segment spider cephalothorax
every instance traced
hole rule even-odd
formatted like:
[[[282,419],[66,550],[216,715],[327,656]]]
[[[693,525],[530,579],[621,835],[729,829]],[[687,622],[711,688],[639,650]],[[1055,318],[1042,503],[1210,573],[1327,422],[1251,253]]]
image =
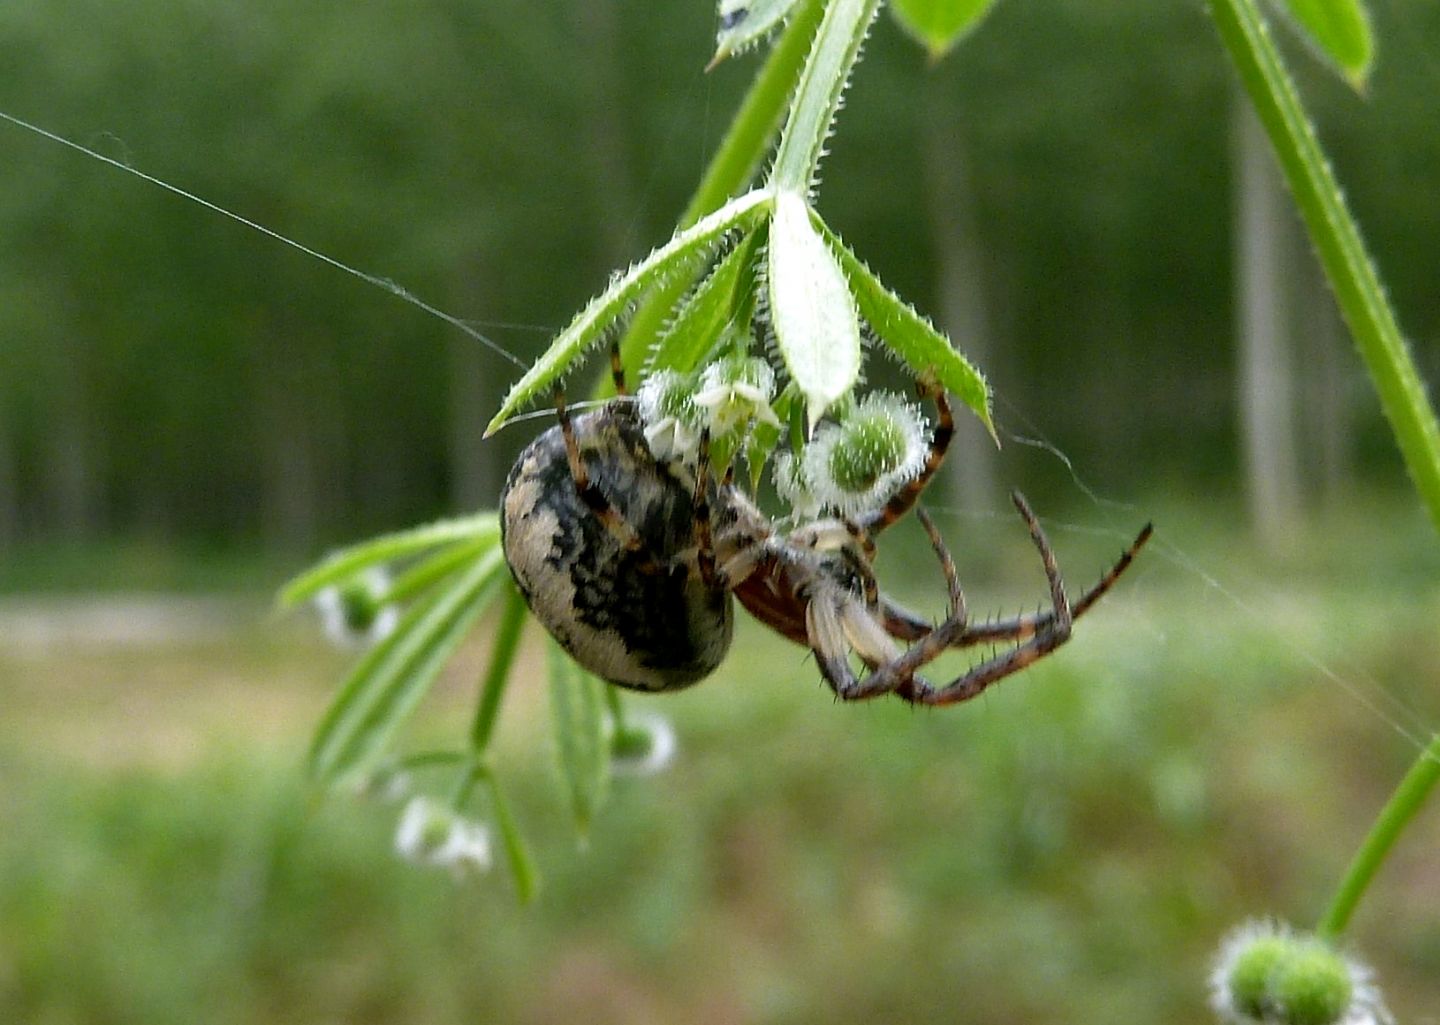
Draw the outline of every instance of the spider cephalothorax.
[[[732,634],[731,594],[756,618],[814,653],[821,672],[840,699],[857,700],[893,693],[912,703],[947,704],[970,698],[998,679],[1022,669],[1068,640],[1072,622],[1110,588],[1151,534],[1148,524],[1110,570],[1072,605],[1045,534],[1022,496],[1012,496],[1043,562],[1050,590],[1049,610],[971,625],[950,553],[918,500],[941,464],[954,429],[949,404],[942,390],[929,388],[938,417],[922,467],[877,509],[843,518],[821,518],[782,532],[729,476],[717,482],[709,471],[707,438],[702,437],[696,459],[655,458],[636,404],[624,396],[572,419],[557,394],[558,424],[537,438],[519,457],[500,496],[506,560],[531,610],[578,663],[614,684],[650,691],[684,688],[714,671],[728,650]],[[906,611],[879,592],[873,572],[874,537],[915,508],[941,564],[948,588],[947,615],[936,625]],[[933,685],[918,672],[948,649],[1008,643],[1007,647],[947,684]],[[859,677],[850,664],[852,651],[868,671]]]

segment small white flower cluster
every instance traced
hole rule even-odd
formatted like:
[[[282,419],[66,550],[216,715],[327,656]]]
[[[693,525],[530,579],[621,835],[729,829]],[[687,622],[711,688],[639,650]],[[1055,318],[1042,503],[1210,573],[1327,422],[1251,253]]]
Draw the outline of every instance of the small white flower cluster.
[[[314,603],[321,617],[323,630],[331,642],[344,651],[367,647],[385,638],[393,631],[399,620],[399,609],[385,600],[390,588],[390,580],[382,567],[372,567],[342,584],[325,588],[315,596]]]
[[[798,457],[783,453],[775,460],[775,482],[781,498],[789,503],[796,517],[809,518],[829,509],[842,516],[853,516],[878,508],[924,469],[928,448],[928,427],[917,407],[892,394],[876,392],[863,397],[840,423],[824,423]]]
[[[1229,935],[1223,943],[1210,977],[1211,1006],[1226,1025],[1394,1025],[1367,967],[1341,954],[1318,936],[1301,934],[1281,923],[1268,920],[1247,921]]]
[[[490,832],[485,824],[464,818],[446,804],[431,797],[417,796],[408,802],[401,815],[395,838],[395,848],[400,857],[414,864],[449,869],[457,879],[488,871],[492,864]]]
[[[706,366],[695,379],[670,370],[656,372],[646,379],[636,394],[646,439],[656,460],[693,461],[698,451],[701,434],[707,427],[713,440],[741,432],[756,422],[780,425],[771,405],[775,390],[774,370],[761,358],[731,355]]]
[[[623,730],[617,730],[612,719],[608,724],[609,741],[611,752],[611,770],[614,775],[639,777],[655,775],[666,769],[673,759],[677,750],[676,733],[667,719],[657,713],[643,712],[627,715]]]

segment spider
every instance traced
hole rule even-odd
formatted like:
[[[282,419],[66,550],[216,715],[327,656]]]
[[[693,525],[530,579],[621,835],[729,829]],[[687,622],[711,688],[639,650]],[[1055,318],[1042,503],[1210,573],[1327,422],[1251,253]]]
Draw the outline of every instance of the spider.
[[[863,700],[891,694],[914,704],[945,705],[967,700],[1053,651],[1070,638],[1072,623],[1109,590],[1152,534],[1149,523],[1097,583],[1071,603],[1050,545],[1034,513],[1018,491],[1011,496],[1042,562],[1050,593],[1049,610],[971,624],[953,561],[935,524],[918,502],[941,465],[955,429],[948,398],[937,386],[921,386],[939,416],[922,471],[876,511],[852,518],[820,519],[783,533],[727,475],[719,481],[710,473],[706,435],[694,467],[652,456],[635,403],[627,395],[618,357],[611,355],[618,397],[593,411],[571,416],[557,387],[557,424],[536,438],[518,457],[501,494],[503,548],[508,565],[530,609],[569,654],[586,669],[615,685],[646,691],[670,691],[689,686],[716,670],[730,646],[733,630],[731,594],[755,619],[813,652],[822,675],[840,700]],[[927,533],[948,587],[947,615],[938,625],[907,611],[879,591],[873,570],[875,537],[913,510]],[[919,672],[948,649],[1009,644],[947,684],[933,684]],[[851,651],[867,669],[863,676],[852,669]]]

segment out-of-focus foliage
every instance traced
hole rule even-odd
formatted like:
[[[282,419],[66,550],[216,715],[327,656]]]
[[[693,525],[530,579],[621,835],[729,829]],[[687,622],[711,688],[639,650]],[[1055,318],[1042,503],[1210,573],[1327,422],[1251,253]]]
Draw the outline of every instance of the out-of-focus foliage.
[[[892,8],[897,19],[936,58],[942,56],[978,25],[994,4],[994,0],[896,0]]]
[[[546,887],[522,910],[502,871],[465,883],[403,863],[386,849],[402,803],[307,802],[297,765],[306,738],[340,666],[315,638],[283,630],[124,649],[82,636],[37,657],[9,628],[0,634],[0,1021],[191,1025],[200,1006],[214,1025],[269,1025],[273,1020],[533,1025],[731,1021],[788,1023],[1139,1022],[1210,1025],[1202,983],[1217,938],[1258,907],[1303,918],[1415,751],[1371,706],[1406,727],[1440,717],[1434,648],[1415,644],[1435,623],[1440,560],[1426,522],[1410,508],[1367,506],[1306,536],[1283,585],[1255,581],[1256,554],[1225,529],[1233,511],[1147,503],[1171,544],[1216,573],[1243,605],[1165,559],[1147,557],[1061,654],[951,713],[925,714],[896,703],[835,704],[800,651],[752,624],[741,625],[735,656],[718,676],[682,694],[637,698],[631,708],[661,710],[676,723],[681,748],[669,772],[640,781],[621,778],[579,852],[546,729],[542,635],[527,633],[495,763],[540,858]],[[1440,938],[1433,881],[1440,822],[1427,811],[1357,917],[1351,939],[1373,965],[1400,1021],[1421,1021],[1440,1001]],[[960,566],[972,600],[1012,609],[1044,588],[1021,524],[941,516],[946,536],[970,536]],[[446,737],[465,719],[487,657],[482,629],[413,727]],[[943,582],[919,530],[899,527],[883,564],[918,609],[943,605]],[[1063,569],[1083,581],[1123,539],[1062,530],[1055,535]]]
[[[547,330],[492,329],[497,341],[527,360],[619,266],[664,240],[751,71],[741,59],[701,76],[716,26],[710,4],[482,2],[247,4],[243,9],[190,0],[56,0],[0,10],[0,107],[102,150],[370,272],[389,277],[453,314]],[[136,532],[159,538],[260,536],[306,546],[455,512],[457,450],[482,426],[520,370],[389,295],[162,191],[5,125],[0,259],[0,479],[20,538]],[[938,309],[922,156],[934,102],[954,112],[994,339],[986,363],[1002,437],[1035,416],[1082,466],[1102,451],[1111,488],[1176,476],[1219,483],[1232,469],[1228,71],[1202,11],[1189,6],[1071,3],[998,5],[965,46],[936,68],[889,22],[876,26],[827,169],[821,212],[890,286],[928,313]],[[1424,365],[1432,368],[1440,320],[1431,275],[1440,228],[1440,136],[1431,130],[1439,17],[1433,5],[1405,1],[1375,13],[1388,44],[1363,102],[1315,67],[1307,86],[1329,147]],[[480,454],[490,495],[528,430],[521,425],[487,442]],[[1382,426],[1362,398],[1359,444],[1389,454]],[[479,405],[474,432],[455,409]],[[1036,487],[1017,466],[1006,481]]]

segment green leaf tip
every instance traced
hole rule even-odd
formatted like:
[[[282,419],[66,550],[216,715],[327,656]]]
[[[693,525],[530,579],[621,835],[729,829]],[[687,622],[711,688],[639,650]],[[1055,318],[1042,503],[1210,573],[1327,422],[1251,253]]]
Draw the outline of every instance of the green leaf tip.
[[[715,53],[705,70],[710,70],[729,57],[746,50],[759,43],[797,7],[802,0],[719,0],[717,7],[718,24]]]
[[[955,349],[948,338],[912,307],[886,287],[872,271],[822,222],[821,228],[848,278],[859,312],[876,337],[923,379],[928,377],[964,403],[980,420],[998,447],[999,443],[992,420],[990,391],[983,374]]]
[[[1367,10],[1362,0],[1284,0],[1283,6],[1295,27],[1327,63],[1331,65],[1358,91],[1363,91],[1374,60],[1374,41]]]
[[[995,0],[893,0],[891,7],[892,13],[902,29],[924,47],[931,62],[937,62],[978,26],[994,5]]]

